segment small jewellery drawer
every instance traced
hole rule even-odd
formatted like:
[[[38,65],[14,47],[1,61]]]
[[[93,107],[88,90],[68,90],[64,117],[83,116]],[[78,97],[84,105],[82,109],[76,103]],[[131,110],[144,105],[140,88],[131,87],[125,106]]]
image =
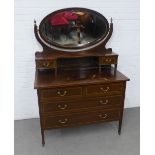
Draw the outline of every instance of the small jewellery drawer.
[[[107,95],[117,95],[122,93],[123,86],[122,83],[109,83],[111,84],[106,83],[108,84],[98,85],[87,86],[86,91],[86,95],[90,96],[91,95],[100,95],[98,96]]]
[[[43,118],[43,125],[45,129],[52,128],[58,128],[64,126],[71,126],[83,124],[90,124],[94,122],[98,122],[111,121],[118,120],[120,115],[120,111],[118,110],[106,110],[104,111],[88,112],[83,112],[76,114],[63,115],[55,116],[50,116]]]
[[[77,110],[81,109],[97,107],[101,107],[105,108],[111,106],[120,105],[121,103],[121,101],[122,97],[120,96],[114,96],[110,97],[110,96],[108,97],[94,98],[86,100],[76,101],[57,102],[47,103],[42,103],[42,112],[45,113],[55,112],[69,110]]]
[[[40,98],[42,100],[53,101],[53,99],[59,99],[61,100],[65,98],[77,97],[80,96],[78,97],[82,96],[82,88],[80,87],[74,87],[70,88],[66,87],[68,88],[63,88],[49,89],[41,90],[40,93],[41,93]]]
[[[37,69],[45,69],[56,68],[57,65],[55,64],[57,64],[56,61],[57,60],[52,60],[54,61],[36,61],[36,65]]]
[[[100,57],[100,64],[104,64],[102,65],[106,64],[104,65],[109,64],[117,64],[117,56],[108,56],[104,57]]]

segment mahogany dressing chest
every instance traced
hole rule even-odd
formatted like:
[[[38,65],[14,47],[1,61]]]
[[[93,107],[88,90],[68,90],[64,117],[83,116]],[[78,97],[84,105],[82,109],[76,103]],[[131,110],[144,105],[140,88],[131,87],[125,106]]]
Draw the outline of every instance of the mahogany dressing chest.
[[[34,88],[37,89],[39,111],[40,117],[40,123],[42,139],[42,144],[45,145],[44,132],[46,130],[57,128],[71,127],[81,125],[114,121],[118,121],[118,132],[120,135],[122,122],[126,87],[126,83],[129,79],[117,70],[118,56],[117,54],[113,52],[111,48],[107,49],[105,46],[112,34],[113,28],[112,19],[110,25],[104,16],[97,12],[89,9],[81,8],[68,8],[66,9],[58,10],[46,16],[41,22],[38,28],[35,20],[34,31],[36,38],[43,48],[43,52],[36,52],[35,55],[36,68]]]

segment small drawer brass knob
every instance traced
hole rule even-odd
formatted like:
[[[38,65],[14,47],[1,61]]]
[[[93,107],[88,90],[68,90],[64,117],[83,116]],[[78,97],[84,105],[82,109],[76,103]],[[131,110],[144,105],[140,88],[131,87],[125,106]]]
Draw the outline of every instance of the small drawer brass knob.
[[[66,104],[63,106],[59,104],[57,107],[62,110],[64,110],[69,106]]]
[[[68,120],[66,117],[64,120],[57,120],[60,122],[58,123],[65,124],[69,121]]]
[[[111,62],[112,61],[109,57],[108,59],[107,57],[106,62]]]
[[[64,92],[62,92],[58,91],[57,94],[62,97],[66,95],[67,93],[66,89]]]
[[[106,119],[108,115],[106,114],[101,115],[103,114],[98,115],[100,118],[105,119]]]
[[[100,87],[100,90],[104,92],[106,92],[111,88],[107,86],[105,89],[102,87]]]
[[[100,104],[104,105],[108,104],[108,99],[106,99],[105,102],[102,100],[98,101],[100,102]]]
[[[44,62],[43,65],[45,67],[49,67],[50,66],[50,62]]]

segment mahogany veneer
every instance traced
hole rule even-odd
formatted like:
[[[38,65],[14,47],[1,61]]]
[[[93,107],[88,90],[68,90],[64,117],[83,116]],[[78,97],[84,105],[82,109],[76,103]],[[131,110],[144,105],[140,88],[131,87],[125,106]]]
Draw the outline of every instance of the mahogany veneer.
[[[80,78],[80,71],[78,75],[76,70],[70,70],[66,72],[61,70],[58,70],[57,78],[52,70],[42,71],[37,70],[35,78],[35,89],[37,89],[38,94],[38,98],[40,117],[40,121],[42,137],[42,144],[45,145],[44,136],[44,130],[56,128],[60,128],[76,126],[81,125],[111,121],[119,121],[119,127],[118,132],[120,135],[123,113],[124,103],[126,83],[129,79],[119,72],[113,73],[113,68],[106,69],[102,68],[100,72],[97,68],[90,69],[85,67],[85,78],[83,79]]]
[[[118,133],[120,134],[123,115],[125,93],[126,83],[129,79],[117,70],[118,54],[114,53],[111,48],[106,48],[107,43],[111,37],[113,32],[113,28],[112,17],[110,24],[104,16],[97,12],[86,8],[68,8],[66,9],[58,10],[44,17],[38,28],[36,21],[34,21],[34,33],[36,38],[43,48],[43,52],[36,52],[35,55],[36,70],[34,88],[37,89],[40,121],[42,140],[42,144],[45,145],[44,135],[44,131],[49,129],[69,127],[97,123],[112,121],[118,121],[119,123]],[[70,22],[70,27],[62,28],[58,31],[54,30],[49,23],[49,19],[53,18],[53,15],[57,15],[65,11],[75,14],[79,12],[83,14],[83,18],[79,17],[77,21]],[[76,45],[73,41],[75,37],[78,39]],[[93,37],[93,41],[88,41],[89,36]],[[76,34],[71,29],[77,27]],[[62,39],[65,34],[66,40],[59,42]],[[70,40],[67,44],[67,38]],[[83,32],[83,37],[80,36]],[[79,29],[83,27],[83,30]],[[82,43],[82,38],[84,42]],[[88,15],[86,19],[86,15]]]

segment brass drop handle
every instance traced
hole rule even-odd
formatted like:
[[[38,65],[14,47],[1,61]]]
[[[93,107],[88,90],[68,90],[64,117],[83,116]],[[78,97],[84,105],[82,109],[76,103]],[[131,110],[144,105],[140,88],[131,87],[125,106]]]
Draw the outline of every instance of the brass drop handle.
[[[107,57],[106,62],[111,62],[111,60],[112,59],[108,58]]]
[[[106,92],[111,88],[107,86],[105,90],[102,86],[100,89],[101,91]]]
[[[103,119],[107,118],[108,115],[106,114],[103,115],[101,114],[99,115],[98,116]]]
[[[93,74],[92,79],[96,78],[96,76],[97,75]]]
[[[104,103],[103,100],[98,101],[100,102],[100,104],[106,105],[104,104],[108,104],[108,99],[106,99]]]
[[[44,62],[43,65],[45,67],[49,67],[50,63],[51,62]]]
[[[66,118],[63,120],[59,120],[58,119],[59,123],[63,124],[67,123],[68,119]]]
[[[66,109],[68,106],[66,103],[64,106],[63,106],[59,104],[57,107],[62,110]]]
[[[67,94],[67,91],[64,91],[62,94],[59,90],[57,93],[57,94],[63,97],[64,96]]]

